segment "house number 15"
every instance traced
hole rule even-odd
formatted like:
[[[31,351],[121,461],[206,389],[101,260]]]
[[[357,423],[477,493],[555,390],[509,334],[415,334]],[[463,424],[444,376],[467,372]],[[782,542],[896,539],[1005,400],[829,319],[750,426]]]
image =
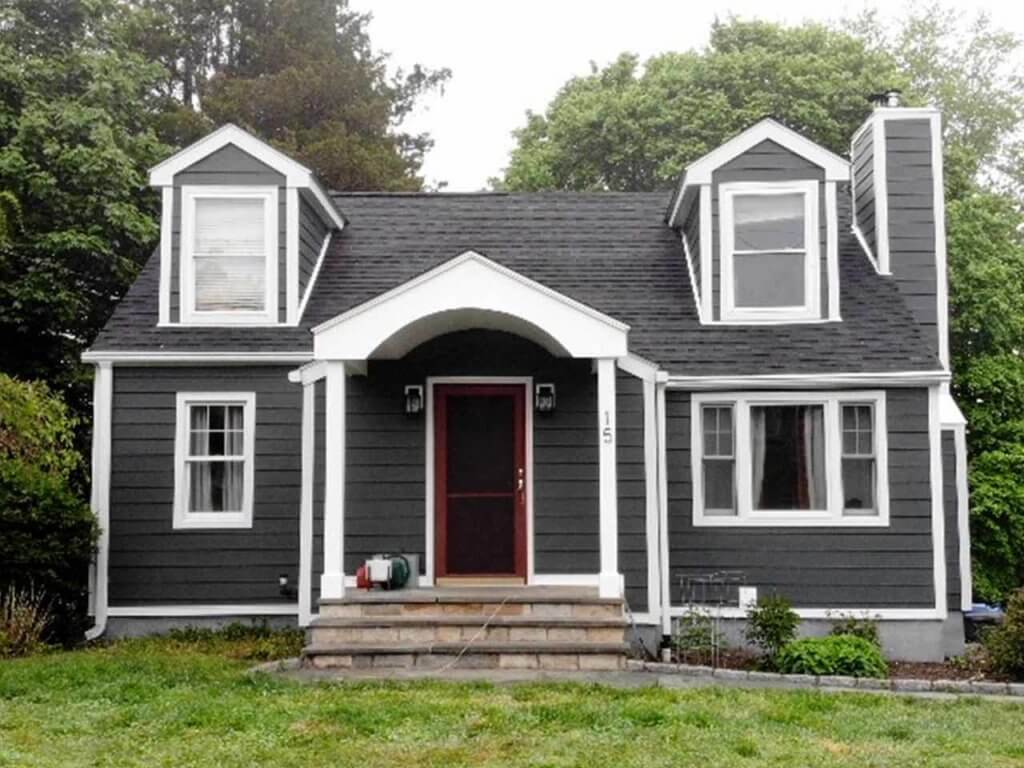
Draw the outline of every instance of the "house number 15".
[[[609,444],[613,442],[613,430],[610,424],[610,415],[608,411],[604,411],[604,426],[601,431],[602,442]]]

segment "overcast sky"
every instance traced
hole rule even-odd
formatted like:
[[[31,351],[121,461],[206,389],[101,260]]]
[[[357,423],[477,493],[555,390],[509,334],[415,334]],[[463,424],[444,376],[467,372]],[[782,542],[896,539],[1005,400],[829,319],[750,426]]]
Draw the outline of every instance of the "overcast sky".
[[[591,60],[602,66],[623,51],[636,52],[642,60],[659,52],[703,47],[713,18],[730,14],[796,23],[806,19],[826,20],[851,15],[874,3],[815,0],[743,0],[695,2],[652,0],[519,0],[510,3],[491,0],[350,0],[353,9],[372,12],[370,35],[375,48],[392,53],[392,67],[407,67],[416,62],[432,67],[447,66],[454,72],[443,96],[429,98],[404,124],[412,131],[429,130],[436,142],[422,169],[429,184],[446,181],[448,190],[457,191],[484,189],[488,178],[499,174],[514,143],[510,132],[523,124],[525,110],[542,111],[568,77],[588,73]],[[960,7],[988,10],[999,25],[1024,36],[1024,4],[1016,0],[963,0]],[[899,11],[899,3],[888,2],[882,7]]]

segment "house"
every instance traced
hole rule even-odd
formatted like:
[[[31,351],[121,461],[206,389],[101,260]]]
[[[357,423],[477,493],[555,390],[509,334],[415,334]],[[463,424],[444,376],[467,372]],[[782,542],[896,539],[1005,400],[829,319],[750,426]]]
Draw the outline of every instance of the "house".
[[[415,638],[465,640],[467,628],[400,630],[375,616],[413,614],[426,605],[448,618],[517,615],[524,626],[562,608],[557,638],[603,638],[606,653],[620,650],[623,626],[656,643],[692,605],[711,603],[724,622],[739,621],[756,595],[785,594],[813,633],[839,613],[877,616],[888,652],[905,658],[938,659],[963,647],[962,612],[971,600],[964,421],[949,392],[947,292],[940,116],[935,110],[881,105],[851,139],[849,160],[766,118],[682,170],[675,193],[410,194],[326,192],[305,167],[234,126],[226,126],[153,168],[149,181],[162,192],[161,244],[84,358],[96,366],[92,503],[103,529],[93,588],[96,637],[235,618],[266,617],[321,629],[337,647],[374,628],[381,654],[416,651]],[[381,553],[411,555],[419,588],[363,594],[354,585],[361,563]],[[554,629],[532,626],[488,639],[556,638]],[[573,625],[586,615],[604,625]]]

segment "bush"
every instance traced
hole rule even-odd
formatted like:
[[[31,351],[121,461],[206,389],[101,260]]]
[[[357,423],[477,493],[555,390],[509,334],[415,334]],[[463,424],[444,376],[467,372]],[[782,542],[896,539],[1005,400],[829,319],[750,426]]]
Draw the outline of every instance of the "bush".
[[[888,673],[887,664],[878,647],[862,637],[847,635],[832,635],[825,637],[805,638],[791,642],[782,649],[775,660],[778,671],[789,674],[834,675],[861,677],[885,677]]]
[[[8,589],[0,597],[0,658],[28,655],[45,650],[46,646],[43,640],[50,620],[50,614],[43,598],[33,590]]]
[[[855,636],[866,640],[876,647],[881,648],[878,621],[865,614],[859,617],[853,614],[839,614],[834,618],[830,632],[831,635]]]
[[[0,591],[29,590],[47,597],[51,621],[48,629],[53,640],[64,643],[78,642],[85,627],[88,571],[99,531],[93,513],[78,493],[72,477],[82,460],[72,446],[74,421],[68,415],[64,403],[41,384],[20,382],[0,374]]]
[[[771,595],[758,600],[756,605],[748,610],[747,615],[746,639],[762,651],[765,665],[770,668],[774,666],[776,657],[780,650],[794,639],[800,620],[787,599],[778,595]]]
[[[982,639],[992,666],[998,672],[1020,680],[1024,680],[1024,588],[1020,588],[1012,594],[1007,605],[1005,619],[1001,626],[993,628],[985,632]]]

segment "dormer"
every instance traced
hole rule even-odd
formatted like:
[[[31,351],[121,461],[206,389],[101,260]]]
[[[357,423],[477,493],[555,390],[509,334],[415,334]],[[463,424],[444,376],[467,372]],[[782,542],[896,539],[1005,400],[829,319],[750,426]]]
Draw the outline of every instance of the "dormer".
[[[766,118],[686,167],[669,213],[668,224],[680,234],[697,304],[702,323],[747,325],[835,321],[840,319],[838,263],[837,183],[849,181],[849,162],[773,120]]]
[[[162,190],[159,323],[165,326],[297,325],[332,234],[344,227],[344,219],[308,169],[235,125],[226,125],[150,169],[150,184]]]

